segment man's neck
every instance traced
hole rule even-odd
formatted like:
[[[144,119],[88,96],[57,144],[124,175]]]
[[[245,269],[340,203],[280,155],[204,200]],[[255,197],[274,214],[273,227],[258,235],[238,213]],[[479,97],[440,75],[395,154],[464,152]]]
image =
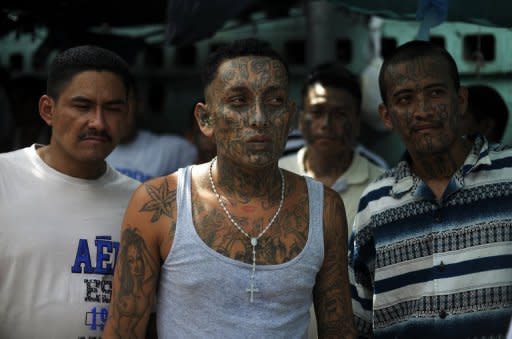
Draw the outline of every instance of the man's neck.
[[[236,166],[232,166],[232,163],[228,161],[220,162],[217,160],[214,166],[216,169],[214,173],[217,178],[218,185],[224,193],[232,196],[242,203],[246,203],[253,199],[261,199],[268,200],[270,204],[276,203],[280,201],[281,181],[281,177],[278,168],[277,163],[272,167],[253,170],[250,170]]]
[[[315,179],[319,180],[327,186],[332,186],[337,179],[347,171],[352,162],[354,154],[353,150],[328,155],[317,152],[310,148],[307,148],[304,158],[304,167],[307,173],[311,173]]]
[[[461,142],[456,143],[449,152],[429,154],[411,154],[412,162],[412,171],[426,183],[432,190],[438,199],[442,198],[443,193],[451,179],[456,172],[463,164],[467,156],[471,149],[472,145],[469,141],[461,138]]]
[[[44,162],[49,166],[58,171],[66,175],[77,178],[92,180],[97,179],[105,173],[106,169],[106,161],[91,163],[77,163],[71,159],[67,160],[62,159],[54,154],[50,145],[47,146],[44,146],[37,149],[37,153],[42,160]]]

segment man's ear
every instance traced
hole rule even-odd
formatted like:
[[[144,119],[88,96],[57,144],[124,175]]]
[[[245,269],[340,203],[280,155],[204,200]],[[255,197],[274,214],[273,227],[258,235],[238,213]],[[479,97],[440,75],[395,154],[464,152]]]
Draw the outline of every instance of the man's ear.
[[[43,95],[39,100],[38,107],[39,109],[39,113],[41,117],[46,123],[47,125],[52,126],[53,114],[55,103],[53,99],[47,95]]]
[[[307,123],[304,109],[301,109],[297,111],[298,117],[298,127],[301,133],[303,133],[305,132],[306,124]]]
[[[360,137],[361,133],[362,118],[361,117],[362,113],[360,108],[359,110],[355,116],[355,122],[356,122],[352,128],[354,129],[353,134],[353,136],[354,134],[356,145]]]
[[[297,107],[295,102],[291,100],[290,100],[288,104],[289,118],[289,123],[288,121],[289,129],[291,129],[291,126],[296,124],[295,123],[297,118],[298,111],[297,113]]]
[[[294,120],[296,118],[297,110],[297,106],[295,102],[296,101],[290,100],[289,103],[289,110],[291,114],[291,116]]]
[[[207,109],[207,104],[200,102],[196,104],[194,111],[194,115],[201,131],[205,136],[212,137],[213,133],[214,118],[212,113]]]
[[[468,91],[466,87],[462,86],[460,86],[460,87],[457,94],[458,94],[458,100],[460,108],[459,107],[461,115],[463,115],[466,113],[468,104]]]
[[[386,105],[384,103],[380,103],[378,107],[378,111],[381,119],[386,127],[390,129],[393,129],[393,125],[391,117]]]

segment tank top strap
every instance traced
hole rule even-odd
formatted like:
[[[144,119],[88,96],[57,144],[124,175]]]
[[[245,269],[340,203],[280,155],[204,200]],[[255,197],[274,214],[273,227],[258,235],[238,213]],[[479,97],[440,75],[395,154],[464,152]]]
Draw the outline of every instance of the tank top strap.
[[[192,205],[191,200],[191,176],[193,165],[178,169],[178,178],[176,194],[176,207],[177,215],[176,220],[175,239],[180,237],[184,232],[188,232],[185,228],[189,226],[193,225],[192,220],[192,214],[191,209]]]
[[[307,247],[310,243],[315,250],[320,250],[322,259],[324,255],[323,251],[324,249],[323,242],[323,212],[324,188],[323,184],[307,176],[304,176],[307,185],[309,205],[309,230]]]

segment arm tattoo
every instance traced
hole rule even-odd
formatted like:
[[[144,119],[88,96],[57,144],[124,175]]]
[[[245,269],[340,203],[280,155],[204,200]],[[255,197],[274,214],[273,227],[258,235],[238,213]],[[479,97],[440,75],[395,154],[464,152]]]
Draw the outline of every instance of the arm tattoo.
[[[318,277],[314,292],[315,304],[318,321],[319,338],[353,338],[355,334],[353,324],[353,319],[348,279],[348,269],[346,241],[347,229],[343,206],[340,199],[332,200],[326,200],[327,211],[324,217],[324,228],[326,228],[325,237],[326,255],[324,259],[324,263]]]
[[[109,314],[110,325],[115,333],[119,338],[138,338],[145,333],[145,324],[149,317],[155,298],[156,283],[158,274],[158,262],[150,253],[144,239],[136,228],[127,228],[122,235],[121,247],[119,255],[118,266],[115,277],[115,293]]]
[[[172,218],[172,204],[175,200],[176,194],[176,190],[169,190],[166,178],[163,183],[158,187],[147,184],[143,185],[151,199],[147,202],[143,206],[140,211],[143,212],[143,211],[154,212],[153,216],[151,218],[151,222],[157,222],[163,214],[167,216]]]

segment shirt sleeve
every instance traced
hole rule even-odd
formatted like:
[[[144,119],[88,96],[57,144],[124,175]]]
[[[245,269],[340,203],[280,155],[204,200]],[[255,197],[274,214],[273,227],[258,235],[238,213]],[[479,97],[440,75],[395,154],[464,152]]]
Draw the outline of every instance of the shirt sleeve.
[[[355,218],[353,231],[351,235],[349,249],[349,278],[352,300],[352,306],[357,330],[360,337],[370,338],[373,337],[372,322],[373,324],[372,313],[373,306],[372,302],[373,298],[375,249],[373,236],[371,230],[371,224],[369,223],[364,226],[360,224],[362,217],[359,212]]]

